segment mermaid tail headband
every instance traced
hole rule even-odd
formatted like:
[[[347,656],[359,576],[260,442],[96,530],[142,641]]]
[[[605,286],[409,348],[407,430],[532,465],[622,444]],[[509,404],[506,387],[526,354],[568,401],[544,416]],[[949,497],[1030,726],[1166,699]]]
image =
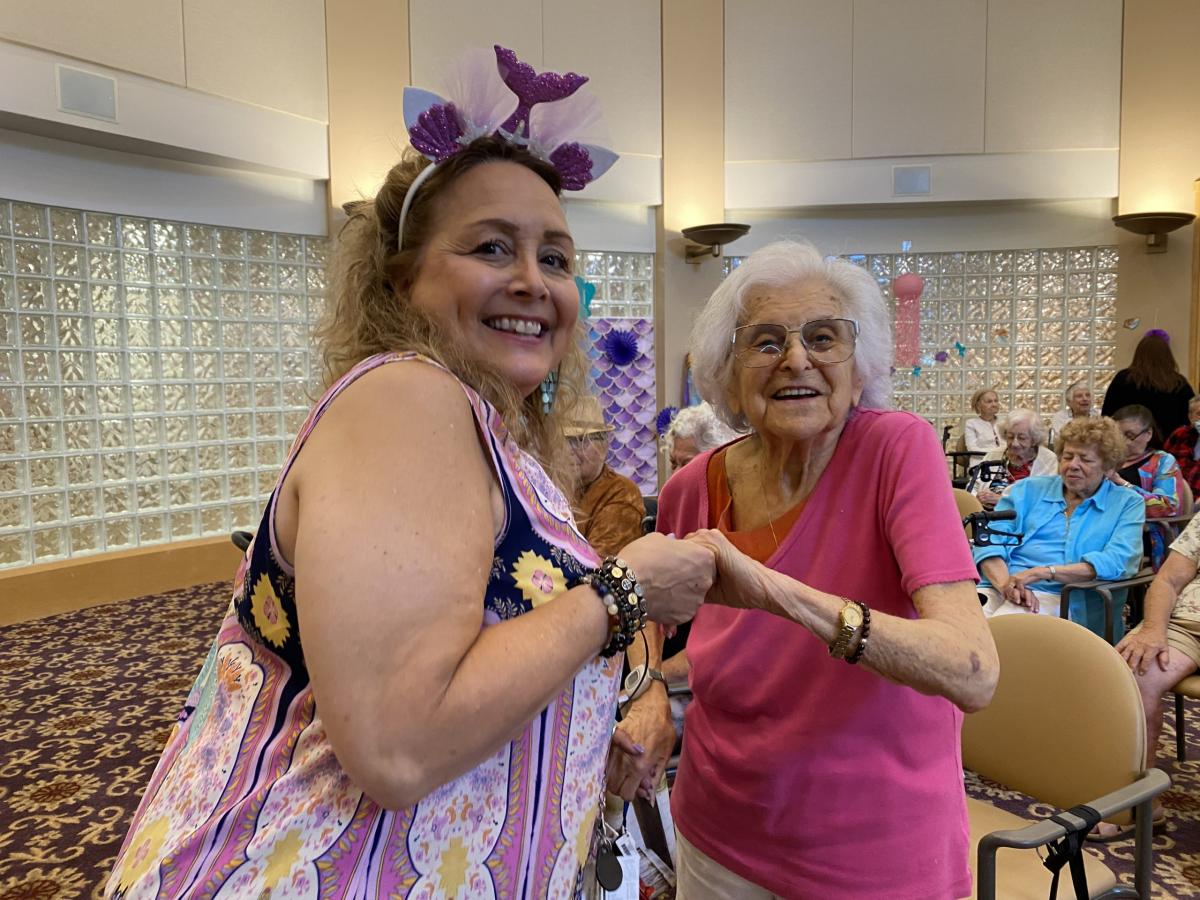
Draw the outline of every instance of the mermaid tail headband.
[[[491,134],[520,145],[558,170],[564,190],[580,190],[608,170],[618,158],[614,152],[588,140],[600,140],[600,106],[593,95],[577,93],[588,79],[576,73],[538,73],[507,49],[496,44],[493,57],[485,51],[475,51],[462,58],[448,75],[445,97],[418,88],[406,87],[403,100],[404,116],[412,146],[435,163],[421,171],[405,195],[397,228],[400,236],[414,195],[439,163],[461,151],[471,140]]]

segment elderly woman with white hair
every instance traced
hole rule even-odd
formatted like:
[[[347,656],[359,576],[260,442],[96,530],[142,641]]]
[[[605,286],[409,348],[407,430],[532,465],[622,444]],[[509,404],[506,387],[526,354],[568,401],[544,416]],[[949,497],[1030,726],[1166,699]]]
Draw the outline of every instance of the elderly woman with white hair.
[[[683,751],[671,804],[678,830],[678,896],[684,900],[709,897],[954,898],[970,894],[968,827],[959,753],[962,713],[988,704],[998,677],[997,654],[975,593],[976,572],[958,520],[941,448],[927,422],[909,412],[887,411],[892,355],[888,312],[874,278],[856,265],[823,257],[812,245],[782,241],[753,253],[716,291],[695,324],[691,348],[700,391],[727,423],[751,433],[719,451],[702,454],[674,475],[660,494],[658,528],[707,543],[717,556],[718,579],[693,623],[688,648],[694,699],[686,714]],[[669,727],[664,697],[647,691],[637,729]],[[657,732],[631,735],[644,748]]]
[[[703,402],[697,405],[686,407],[675,414],[664,436],[664,442],[672,472],[676,471],[702,452],[715,449],[737,438],[741,434],[720,421],[710,403]]]
[[[1006,487],[1029,476],[1054,475],[1058,473],[1058,459],[1054,452],[1044,445],[1047,437],[1047,428],[1038,414],[1026,408],[1016,408],[1000,419],[999,430],[1005,446],[991,451],[983,456],[981,463],[1004,462],[1002,483]],[[998,482],[992,479],[980,479],[972,490],[985,508],[992,509],[1000,497],[1002,491],[992,489]]]

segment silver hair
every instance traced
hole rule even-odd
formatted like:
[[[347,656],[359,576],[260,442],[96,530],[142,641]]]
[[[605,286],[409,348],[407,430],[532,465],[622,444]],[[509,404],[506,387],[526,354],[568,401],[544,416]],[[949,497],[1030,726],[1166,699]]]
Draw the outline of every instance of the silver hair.
[[[740,434],[728,426],[718,418],[712,406],[706,402],[698,405],[686,407],[678,412],[672,420],[664,436],[664,442],[669,455],[673,451],[675,439],[694,439],[699,452],[717,448],[737,438]]]
[[[1091,384],[1085,379],[1080,379],[1067,386],[1064,392],[1065,399],[1069,401],[1074,390],[1079,386],[1087,387],[1090,392],[1091,388]]]
[[[889,311],[876,281],[865,269],[843,260],[822,257],[817,248],[807,241],[781,241],[767,245],[748,256],[715,291],[697,319],[692,332],[690,348],[698,389],[722,421],[740,431],[750,427],[744,416],[734,414],[727,399],[734,364],[732,337],[754,290],[763,287],[783,287],[820,277],[837,293],[845,315],[860,323],[854,360],[854,373],[863,385],[859,405],[866,407],[888,408],[890,404],[893,351]]]
[[[1039,415],[1027,408],[1014,408],[1001,418],[999,425],[999,429],[1002,435],[1008,434],[1013,427],[1025,424],[1036,447],[1043,445],[1047,437],[1047,428]]]

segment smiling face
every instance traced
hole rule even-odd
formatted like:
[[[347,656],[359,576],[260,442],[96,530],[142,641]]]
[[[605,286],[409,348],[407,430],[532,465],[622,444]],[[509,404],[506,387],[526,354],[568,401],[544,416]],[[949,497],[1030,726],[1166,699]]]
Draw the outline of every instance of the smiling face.
[[[743,415],[758,434],[793,440],[808,440],[827,432],[839,431],[862,392],[862,385],[855,375],[853,356],[838,363],[814,367],[797,334],[789,334],[787,346],[773,364],[759,367],[745,367],[735,357],[728,392],[730,408],[736,415]],[[794,330],[811,320],[844,317],[843,303],[831,287],[822,279],[812,279],[784,287],[765,287],[752,290],[739,326],[774,322]]]
[[[1092,396],[1090,387],[1080,385],[1074,388],[1071,392],[1068,402],[1068,407],[1072,413],[1076,417],[1089,415],[1092,403]]]
[[[527,397],[562,359],[569,348],[578,315],[578,291],[571,272],[574,248],[562,208],[550,187],[532,171],[516,163],[499,161],[481,164],[463,174],[441,194],[432,232],[422,251],[408,294],[411,302],[446,326],[472,357],[495,368]]]
[[[999,398],[995,392],[988,391],[979,398],[978,405],[978,412],[981,418],[989,422],[994,421],[998,413],[1000,405]]]
[[[1108,473],[1104,466],[1098,447],[1088,444],[1066,443],[1060,455],[1059,472],[1067,492],[1081,498],[1086,498],[1094,494]]]

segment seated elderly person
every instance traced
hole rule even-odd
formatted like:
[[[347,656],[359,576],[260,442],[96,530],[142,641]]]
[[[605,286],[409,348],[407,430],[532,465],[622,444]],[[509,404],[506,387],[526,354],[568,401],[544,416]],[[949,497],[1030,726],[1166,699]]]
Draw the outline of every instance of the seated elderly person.
[[[975,559],[983,578],[979,588],[987,616],[1026,612],[1059,615],[1062,585],[1099,579],[1113,580],[1134,574],[1141,559],[1144,504],[1137,492],[1115,485],[1110,478],[1125,456],[1125,441],[1112,419],[1078,418],[1063,426],[1058,445],[1059,475],[1033,476],[1018,482],[1001,495],[995,510],[1015,510],[1017,519],[1006,529],[1024,535],[1020,544],[975,547]],[[1095,592],[1080,592],[1071,598],[1070,618],[1103,636],[1105,611]],[[1114,639],[1123,635],[1123,616],[1114,610]]]
[[[1076,418],[1087,418],[1093,416],[1092,401],[1092,391],[1090,386],[1085,380],[1079,380],[1069,385],[1064,392],[1066,407],[1056,412],[1050,419],[1050,444],[1057,446],[1059,433],[1066,424]]]
[[[1194,495],[1200,496],[1200,394],[1190,400],[1188,406],[1189,424],[1180,427],[1170,434],[1165,441],[1164,449],[1174,456]]]
[[[640,490],[634,482],[614,471],[606,462],[612,428],[604,418],[599,401],[593,395],[583,395],[567,415],[564,430],[575,461],[578,477],[579,496],[574,509],[577,527],[600,556],[616,556],[621,548],[641,536],[645,509]]]
[[[998,428],[998,419],[1000,404],[997,392],[989,387],[975,391],[971,398],[970,406],[976,415],[965,419],[963,427],[963,443],[966,450],[979,454],[970,457],[971,464],[978,462],[984,454],[1002,446],[1002,438]]]
[[[1153,767],[1162,723],[1162,699],[1164,692],[1200,667],[1200,519],[1193,519],[1180,536],[1171,544],[1167,558],[1147,591],[1143,621],[1120,641],[1116,647],[1135,675],[1146,716],[1146,768]],[[1131,828],[1120,829],[1103,823],[1099,827],[1101,839],[1113,839],[1124,836]],[[1155,820],[1161,819],[1161,810],[1156,807]]]
[[[1043,445],[1046,438],[1046,428],[1038,415],[1029,409],[1018,408],[1013,410],[1000,420],[999,430],[1005,445],[989,452],[982,458],[981,463],[1004,462],[1004,467],[999,481],[987,478],[980,478],[972,491],[986,509],[992,509],[998,501],[1003,488],[1032,475],[1055,475],[1058,470],[1058,460],[1053,451]]]
[[[1178,463],[1172,454],[1151,448],[1150,443],[1157,436],[1154,414],[1145,406],[1133,404],[1118,409],[1113,416],[1127,443],[1126,459],[1112,477],[1115,483],[1131,489],[1141,496],[1145,504],[1145,514],[1148,521],[1177,515],[1181,510],[1181,497],[1183,477]],[[1165,558],[1168,546],[1177,533],[1170,524],[1163,522],[1151,522],[1146,529],[1144,548],[1154,570],[1158,570]]]
[[[699,454],[719,447],[736,439],[740,434],[718,419],[711,405],[705,402],[684,408],[675,414],[664,436],[671,472],[675,472]]]

